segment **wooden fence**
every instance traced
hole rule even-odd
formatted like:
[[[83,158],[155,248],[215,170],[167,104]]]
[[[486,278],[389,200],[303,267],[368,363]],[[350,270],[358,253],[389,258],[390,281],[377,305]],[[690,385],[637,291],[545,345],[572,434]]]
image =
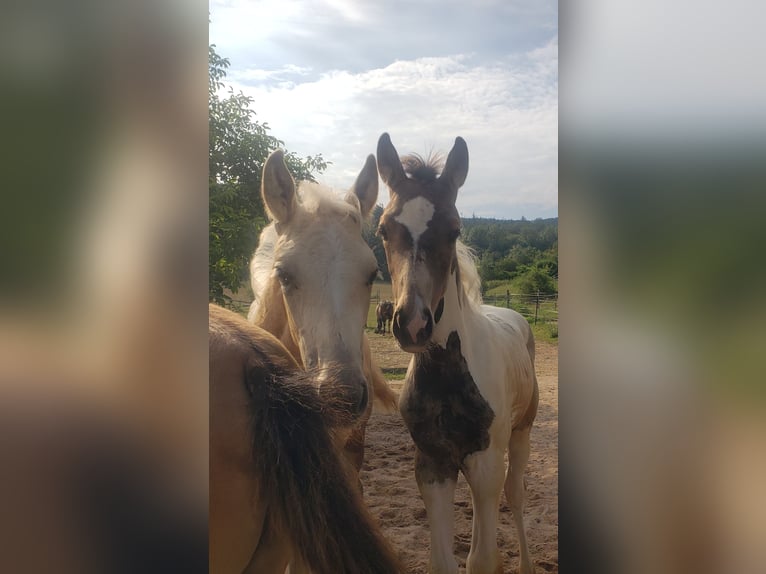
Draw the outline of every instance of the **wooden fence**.
[[[532,295],[514,294],[507,291],[505,295],[486,295],[482,298],[485,304],[501,307],[514,309],[528,319],[531,324],[558,324],[558,294],[536,294]],[[375,327],[375,308],[381,299],[393,300],[391,296],[387,296],[378,289],[373,288],[367,322],[368,326]],[[231,307],[245,316],[250,305],[249,301],[232,300]]]
[[[538,293],[533,295],[515,294],[506,291],[506,295],[486,295],[482,297],[485,304],[494,306],[514,309],[528,319],[531,324],[558,323],[558,294],[542,294]],[[370,306],[371,307],[370,316],[375,318],[375,308],[381,299],[386,299],[380,292],[373,289]]]

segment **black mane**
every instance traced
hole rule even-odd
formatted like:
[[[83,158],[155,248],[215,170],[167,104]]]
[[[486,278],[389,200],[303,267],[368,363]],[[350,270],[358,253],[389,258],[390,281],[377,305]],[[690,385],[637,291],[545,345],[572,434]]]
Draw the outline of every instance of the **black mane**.
[[[440,153],[430,153],[426,159],[418,154],[412,153],[401,158],[401,162],[405,172],[409,178],[417,180],[426,183],[435,181],[440,174],[444,166],[444,162]]]

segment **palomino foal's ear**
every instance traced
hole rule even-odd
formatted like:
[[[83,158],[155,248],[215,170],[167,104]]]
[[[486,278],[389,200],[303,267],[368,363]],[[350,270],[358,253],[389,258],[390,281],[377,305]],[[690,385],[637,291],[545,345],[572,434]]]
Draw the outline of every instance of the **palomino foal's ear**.
[[[374,206],[377,199],[379,182],[378,173],[374,156],[371,153],[367,158],[364,166],[358,176],[349,193],[355,195],[358,201],[363,218],[368,216]],[[349,202],[355,204],[354,198],[348,198],[353,200]]]
[[[377,150],[378,170],[382,179],[391,190],[392,194],[395,192],[394,188],[397,184],[406,179],[406,176],[397,152],[392,143],[388,133],[383,133],[380,137],[378,143]]]
[[[458,189],[462,186],[466,179],[468,171],[469,162],[467,146],[465,141],[462,137],[457,137],[455,143],[446,160],[445,166],[439,179],[445,181],[449,186],[454,196],[453,201],[456,197]]]
[[[289,221],[295,211],[297,203],[295,183],[287,168],[284,159],[284,151],[276,150],[268,157],[263,168],[261,192],[265,207],[271,219],[280,223],[285,223]]]

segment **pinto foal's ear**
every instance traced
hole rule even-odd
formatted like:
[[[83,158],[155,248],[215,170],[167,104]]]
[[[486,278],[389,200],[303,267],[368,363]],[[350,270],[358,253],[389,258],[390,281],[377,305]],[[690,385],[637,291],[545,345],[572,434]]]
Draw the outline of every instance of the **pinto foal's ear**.
[[[349,196],[352,194],[356,196],[363,217],[367,217],[374,206],[377,199],[379,183],[378,173],[374,156],[371,153],[367,158],[364,166],[352,187],[347,198],[352,205],[355,205],[355,201]]]
[[[297,203],[295,183],[287,168],[284,159],[284,151],[276,150],[268,157],[263,168],[261,192],[265,207],[271,219],[279,223],[285,223],[289,221],[295,211]]]
[[[462,137],[457,137],[455,143],[446,160],[445,166],[439,179],[445,181],[449,186],[454,196],[453,201],[456,198],[458,189],[462,186],[466,179],[468,171],[469,162],[467,146],[465,141]]]
[[[397,184],[406,179],[406,176],[397,152],[392,143],[388,133],[383,133],[379,139],[377,148],[378,170],[382,179],[391,190],[392,193],[395,192],[394,188]]]

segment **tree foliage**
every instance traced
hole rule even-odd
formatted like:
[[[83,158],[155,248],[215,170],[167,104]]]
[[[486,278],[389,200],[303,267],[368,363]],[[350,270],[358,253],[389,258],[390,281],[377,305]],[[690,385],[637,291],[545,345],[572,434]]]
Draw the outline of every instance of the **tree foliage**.
[[[465,243],[475,250],[478,260],[478,267],[482,282],[485,286],[491,281],[514,281],[521,293],[528,294],[557,292],[556,281],[558,277],[558,238],[557,219],[515,220],[501,220],[478,218],[464,218],[462,222],[463,228],[462,236]]]
[[[381,216],[384,210],[383,206],[377,204],[371,212],[369,220],[363,227],[363,237],[372,250],[375,256],[380,274],[383,280],[390,281],[390,274],[388,268],[384,247],[381,239],[377,232]]]
[[[209,46],[209,299],[220,304],[227,303],[226,289],[236,293],[243,282],[247,280],[248,263],[257,243],[258,236],[267,221],[260,193],[261,176],[264,162],[273,150],[284,147],[284,142],[273,136],[267,123],[260,123],[254,119],[255,114],[250,108],[252,99],[229,88],[226,96],[220,96],[229,61],[216,53],[214,46]],[[327,165],[321,154],[301,158],[287,151],[284,158],[295,180],[314,180],[314,174],[323,172]]]

